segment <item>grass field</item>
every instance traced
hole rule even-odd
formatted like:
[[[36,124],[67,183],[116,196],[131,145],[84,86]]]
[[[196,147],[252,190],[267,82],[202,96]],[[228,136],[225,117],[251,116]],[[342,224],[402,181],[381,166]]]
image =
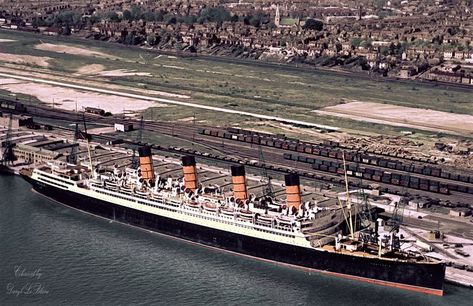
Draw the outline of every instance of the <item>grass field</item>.
[[[473,115],[473,93],[444,86],[430,86],[417,83],[410,84],[391,82],[379,82],[317,71],[311,72],[297,72],[283,68],[277,69],[241,64],[218,62],[195,58],[177,58],[142,49],[130,48],[121,45],[75,38],[54,38],[26,33],[0,30],[0,39],[11,39],[15,42],[0,42],[0,52],[5,53],[30,55],[50,58],[48,70],[69,75],[75,73],[82,67],[93,64],[103,65],[106,70],[124,69],[149,73],[153,76],[129,76],[105,77],[94,75],[77,76],[77,78],[106,80],[117,84],[140,87],[168,92],[190,95],[194,103],[209,105],[336,126],[351,130],[359,130],[390,134],[398,133],[399,128],[332,117],[315,115],[310,111],[352,100],[384,103]],[[222,125],[238,123],[252,125],[255,120],[240,116],[170,106],[163,108],[152,108],[145,111],[145,118],[174,121],[192,116],[196,112],[197,121],[205,121],[209,123]],[[64,44],[110,55],[110,58],[93,56],[66,54],[35,49],[34,46],[41,43]]]

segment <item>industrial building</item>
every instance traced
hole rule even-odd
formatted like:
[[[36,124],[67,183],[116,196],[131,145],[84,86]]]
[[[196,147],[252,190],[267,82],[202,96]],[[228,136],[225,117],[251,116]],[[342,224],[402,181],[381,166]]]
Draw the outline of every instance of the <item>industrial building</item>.
[[[133,130],[133,125],[132,123],[124,122],[122,123],[115,123],[114,126],[114,130],[120,132],[128,132]]]
[[[471,215],[472,213],[471,209],[470,209],[466,207],[457,207],[450,209],[449,215],[455,217],[466,217]]]
[[[11,127],[15,129],[16,129],[23,126],[29,126],[34,124],[32,117],[28,116],[18,115],[12,115],[11,118]],[[0,126],[8,127],[10,123],[10,115],[8,114],[4,114],[0,112]]]
[[[60,153],[56,152],[46,149],[35,147],[28,145],[20,144],[15,146],[13,150],[15,155],[18,159],[24,160],[25,163],[39,164],[48,162],[57,158],[62,155]]]

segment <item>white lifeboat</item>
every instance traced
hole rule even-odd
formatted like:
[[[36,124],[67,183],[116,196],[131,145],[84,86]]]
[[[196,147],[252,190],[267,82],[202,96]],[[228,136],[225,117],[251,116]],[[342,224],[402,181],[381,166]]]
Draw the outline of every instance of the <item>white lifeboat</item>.
[[[257,217],[257,221],[263,223],[267,224],[271,224],[273,220],[273,217],[269,215],[258,215]]]
[[[132,191],[132,187],[129,185],[125,183],[123,183],[122,185],[121,183],[120,189],[126,192],[130,192]]]
[[[288,216],[280,215],[276,217],[277,223],[281,225],[288,226],[292,226],[294,219]]]
[[[210,212],[217,212],[218,208],[219,207],[215,204],[209,203],[210,202],[205,202],[203,205],[203,209]]]
[[[252,212],[248,210],[241,210],[239,213],[239,217],[243,219],[252,220],[255,214],[255,213]]]
[[[220,211],[223,215],[230,216],[234,216],[235,211],[233,209],[225,208],[226,209],[221,209],[221,211]]]
[[[104,182],[107,187],[111,189],[115,189],[114,190],[118,189],[118,185],[117,182],[112,181],[108,180],[105,180]]]
[[[189,207],[198,208],[200,207],[200,204],[198,202],[192,201],[190,201],[186,203]]]
[[[143,189],[136,188],[134,189],[134,193],[136,193],[138,195],[144,196],[148,196],[149,194],[149,190],[145,189]]]

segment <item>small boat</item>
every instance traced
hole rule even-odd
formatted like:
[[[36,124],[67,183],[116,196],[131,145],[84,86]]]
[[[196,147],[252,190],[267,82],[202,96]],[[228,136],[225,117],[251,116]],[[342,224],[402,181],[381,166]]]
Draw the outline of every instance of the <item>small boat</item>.
[[[273,221],[273,217],[269,215],[258,215],[257,217],[257,221],[264,223],[271,224]]]
[[[287,216],[280,215],[276,217],[277,223],[281,225],[291,226],[293,223],[294,219]]]
[[[243,219],[250,219],[250,220],[254,218],[255,213],[252,212],[247,210],[241,210],[239,213],[239,217]]]
[[[234,216],[235,211],[232,209],[221,209],[221,214],[228,216]]]
[[[151,196],[154,198],[162,198],[163,196],[162,197],[162,193],[160,190],[156,192],[154,191],[151,192]]]
[[[126,192],[130,192],[132,191],[132,187],[128,185],[124,184],[120,185],[120,190],[122,190]]]
[[[117,182],[108,180],[103,181],[105,182],[105,185],[110,186],[118,187],[118,186]]]
[[[199,208],[200,206],[200,204],[198,202],[190,201],[185,204],[187,205],[194,208]]]
[[[149,190],[144,189],[140,189],[136,188],[134,189],[134,193],[136,193],[138,195],[145,196],[149,196]]]
[[[106,187],[109,189],[114,190],[118,190],[119,187],[117,183],[112,181],[106,180],[104,182]]]
[[[205,202],[203,205],[203,209],[210,212],[217,212],[218,208],[219,207],[215,204],[212,204],[208,202]]]

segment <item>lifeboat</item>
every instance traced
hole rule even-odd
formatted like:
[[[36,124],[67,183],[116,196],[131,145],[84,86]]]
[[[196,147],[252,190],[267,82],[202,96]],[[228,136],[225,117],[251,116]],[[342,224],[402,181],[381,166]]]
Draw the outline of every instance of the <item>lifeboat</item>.
[[[130,192],[132,191],[132,187],[128,185],[126,185],[125,183],[120,186],[120,190],[122,190],[126,192]]]
[[[157,190],[154,189],[151,193],[151,197],[152,196],[157,198],[162,197],[161,189],[160,191],[159,189]]]
[[[258,215],[257,217],[257,221],[268,224],[271,224],[273,220],[273,217],[269,215]]]
[[[143,196],[147,196],[149,195],[149,191],[146,189],[141,189],[136,188],[134,189],[134,193],[136,193],[138,195]]]
[[[210,202],[205,202],[203,205],[204,210],[211,212],[216,212],[218,210],[218,206],[216,204],[208,203]]]
[[[105,180],[104,182],[106,187],[111,188],[109,189],[114,189],[114,190],[118,189],[118,184],[115,182],[109,180]]]
[[[288,226],[292,226],[293,222],[293,219],[287,216],[286,216],[281,215],[276,217],[277,222],[279,225]]]
[[[190,201],[185,204],[189,206],[189,207],[198,208],[200,207],[200,204],[198,202],[192,201]]]
[[[235,211],[232,209],[221,209],[221,211],[220,211],[223,215],[230,216],[234,216]]]
[[[254,213],[248,210],[241,210],[239,213],[239,217],[243,219],[245,219],[252,220],[254,215]]]

